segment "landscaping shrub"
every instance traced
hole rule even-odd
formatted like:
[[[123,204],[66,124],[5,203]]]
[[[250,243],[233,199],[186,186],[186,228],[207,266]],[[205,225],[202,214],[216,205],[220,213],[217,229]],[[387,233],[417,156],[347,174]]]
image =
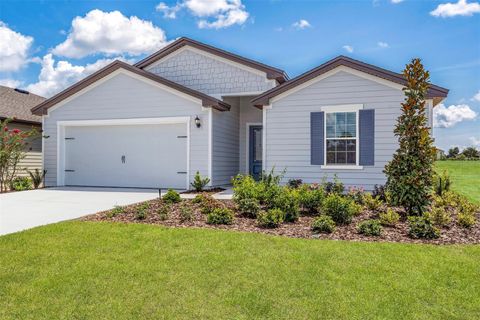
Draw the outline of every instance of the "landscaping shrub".
[[[30,178],[28,177],[16,177],[14,178],[13,178],[10,184],[10,188],[11,190],[20,191],[28,190],[32,189],[32,182]]]
[[[325,182],[323,185],[324,189],[327,194],[334,193],[339,194],[343,194],[344,190],[344,186],[342,182],[340,181],[336,175],[335,174],[333,182]]]
[[[363,201],[365,205],[369,210],[376,211],[380,209],[382,205],[382,202],[378,199],[372,196],[373,195],[369,193],[365,193],[363,199]]]
[[[258,201],[258,200],[250,198],[244,198],[246,199],[241,199],[236,201],[238,208],[239,212],[244,216],[251,218],[256,218],[258,213],[260,210],[260,205]]]
[[[123,214],[125,211],[124,207],[120,206],[116,205],[118,206],[114,206],[114,208],[112,210],[108,211],[106,215],[108,218],[112,218],[120,214]]]
[[[33,184],[34,189],[38,189],[39,187],[42,183],[47,172],[47,170],[43,170],[42,172],[37,168],[33,171],[28,171],[30,177]]]
[[[386,189],[384,185],[378,185],[376,184],[372,193],[372,196],[384,202],[387,202],[386,191]]]
[[[233,198],[234,202],[238,204],[240,200],[247,199],[251,199],[255,200],[260,201],[260,187],[258,183],[251,176],[247,175],[238,175],[232,179],[233,191]]]
[[[305,211],[312,214],[317,213],[318,208],[320,208],[325,198],[325,192],[323,188],[317,188],[314,186],[309,186],[304,184],[297,190],[298,194],[298,198],[299,204]]]
[[[350,187],[348,191],[347,196],[351,199],[356,203],[360,205],[363,205],[364,203],[364,189],[360,187],[361,188],[354,187]]]
[[[160,220],[167,220],[171,211],[171,207],[169,204],[163,203],[157,210],[156,212]]]
[[[202,178],[199,172],[200,171],[197,171],[194,177],[194,181],[191,184],[191,185],[196,192],[201,192],[204,188],[210,181],[210,180],[208,177]]]
[[[148,215],[149,203],[145,202],[137,206],[135,214],[135,218],[138,220],[142,220],[146,219],[147,215]]]
[[[451,182],[450,178],[447,171],[446,170],[441,174],[435,174],[433,180],[433,184],[435,193],[439,196],[442,196],[443,193],[450,190]]]
[[[461,198],[459,202],[458,212],[457,219],[457,223],[461,226],[466,228],[470,228],[476,223],[475,212],[477,210],[476,206],[471,203],[465,198]]]
[[[162,197],[162,199],[165,203],[174,204],[172,203],[177,203],[181,201],[181,197],[180,197],[179,193],[172,189],[169,189],[166,194]]]
[[[386,211],[379,214],[379,219],[381,224],[385,226],[389,226],[391,227],[395,226],[398,222],[400,218],[399,214],[394,210],[390,208],[389,207]]]
[[[432,223],[437,226],[441,227],[445,227],[449,225],[451,221],[451,216],[450,212],[445,209],[445,207],[442,207],[432,206],[430,212],[426,213],[425,214]]]
[[[221,224],[228,225],[232,224],[234,219],[234,215],[233,211],[227,208],[217,208],[212,211],[212,212],[208,213],[207,218],[207,223],[210,224],[220,225]]]
[[[221,208],[223,207],[222,203],[214,198],[210,195],[205,193],[204,194],[200,194],[195,197],[191,202],[200,204],[200,209],[202,214],[207,214],[211,213],[214,209]]]
[[[328,195],[323,203],[322,210],[323,213],[329,216],[334,220],[336,224],[349,224],[351,221],[353,216],[357,214],[360,211],[358,206],[349,198],[345,198],[335,193],[331,193],[333,194]]]
[[[180,217],[181,222],[192,221],[193,219],[193,211],[189,205],[185,204],[183,205],[181,205],[179,209]]]
[[[302,179],[290,179],[287,184],[288,186],[289,187],[294,189],[299,188],[302,184],[303,183]]]
[[[297,194],[296,190],[293,190],[287,187],[282,187],[274,200],[274,207],[281,210],[284,214],[284,221],[289,222],[293,222],[299,219],[299,203]]]
[[[335,231],[335,223],[331,217],[327,215],[322,215],[314,219],[312,226],[312,231],[322,233],[331,233]]]
[[[374,219],[370,219],[372,220],[366,220],[359,223],[357,227],[357,231],[361,234],[368,236],[380,236],[382,231],[382,229],[381,225],[379,221]]]
[[[409,218],[409,236],[413,238],[435,239],[439,237],[440,233],[439,229],[435,227],[429,218],[424,216],[414,216]]]
[[[279,209],[271,209],[267,211],[263,211],[258,214],[257,219],[258,224],[260,227],[269,228],[277,228],[284,220],[284,213]]]

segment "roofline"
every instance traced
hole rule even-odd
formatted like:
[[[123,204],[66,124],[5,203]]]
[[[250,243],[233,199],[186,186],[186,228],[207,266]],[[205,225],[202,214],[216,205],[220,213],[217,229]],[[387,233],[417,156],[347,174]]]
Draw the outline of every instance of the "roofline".
[[[403,75],[369,64],[344,56],[339,56],[288,81],[257,96],[251,100],[252,104],[258,107],[268,105],[270,99],[299,85],[304,83],[340,66],[344,66],[391,81],[402,85],[406,85],[406,81]],[[431,84],[427,92],[427,98],[445,98],[448,94],[449,90],[445,88],[432,84]]]
[[[111,73],[119,69],[124,69],[131,72],[154,81],[201,100],[203,107],[212,107],[220,111],[227,111],[231,109],[229,104],[215,98],[200,92],[189,88],[149,72],[143,70],[124,62],[115,59],[115,61],[78,82],[43,102],[31,109],[32,113],[36,115],[46,115],[48,109],[106,76]]]
[[[200,42],[186,37],[181,37],[155,53],[136,63],[134,66],[142,69],[181,48],[188,45],[190,46],[207,52],[221,57],[252,68],[265,72],[268,79],[273,79],[279,82],[280,84],[286,82],[289,78],[285,71],[241,56]]]
[[[37,125],[41,126],[42,124],[42,123],[37,121],[25,120],[16,118],[2,117],[4,116],[0,117],[0,121],[3,121],[9,119],[11,120],[11,123],[19,123],[33,125]]]

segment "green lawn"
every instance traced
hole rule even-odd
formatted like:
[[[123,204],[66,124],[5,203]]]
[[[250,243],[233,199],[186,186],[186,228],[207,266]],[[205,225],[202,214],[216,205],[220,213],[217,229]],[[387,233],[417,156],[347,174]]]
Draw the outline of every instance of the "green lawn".
[[[0,237],[0,319],[221,319],[427,319],[480,319],[480,246],[439,246],[404,244],[370,243],[292,239],[255,234],[196,229],[169,229],[151,225],[83,222],[76,221],[41,227],[21,233]]]
[[[449,173],[453,182],[452,189],[468,197],[470,200],[480,204],[480,161],[437,161],[435,165],[438,172],[442,172],[446,169]]]

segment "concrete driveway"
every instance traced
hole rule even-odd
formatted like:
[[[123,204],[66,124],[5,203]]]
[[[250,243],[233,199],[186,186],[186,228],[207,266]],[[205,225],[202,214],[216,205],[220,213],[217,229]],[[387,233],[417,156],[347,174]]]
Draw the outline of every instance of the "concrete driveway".
[[[81,217],[87,215],[112,208],[116,205],[126,205],[152,199],[158,197],[158,190],[134,189],[111,188],[63,187],[61,188],[50,188],[35,190],[0,194],[0,235],[16,232],[38,226]]]

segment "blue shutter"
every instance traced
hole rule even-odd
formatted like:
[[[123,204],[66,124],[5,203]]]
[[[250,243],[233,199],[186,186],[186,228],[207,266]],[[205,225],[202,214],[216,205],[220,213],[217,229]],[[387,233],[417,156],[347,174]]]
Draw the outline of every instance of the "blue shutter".
[[[324,165],[324,112],[314,112],[310,114],[311,125],[310,129],[311,133],[311,165]]]
[[[375,114],[374,109],[367,109],[365,110],[359,110],[359,149],[360,153],[359,158],[359,165],[371,166],[374,165],[375,143]]]

